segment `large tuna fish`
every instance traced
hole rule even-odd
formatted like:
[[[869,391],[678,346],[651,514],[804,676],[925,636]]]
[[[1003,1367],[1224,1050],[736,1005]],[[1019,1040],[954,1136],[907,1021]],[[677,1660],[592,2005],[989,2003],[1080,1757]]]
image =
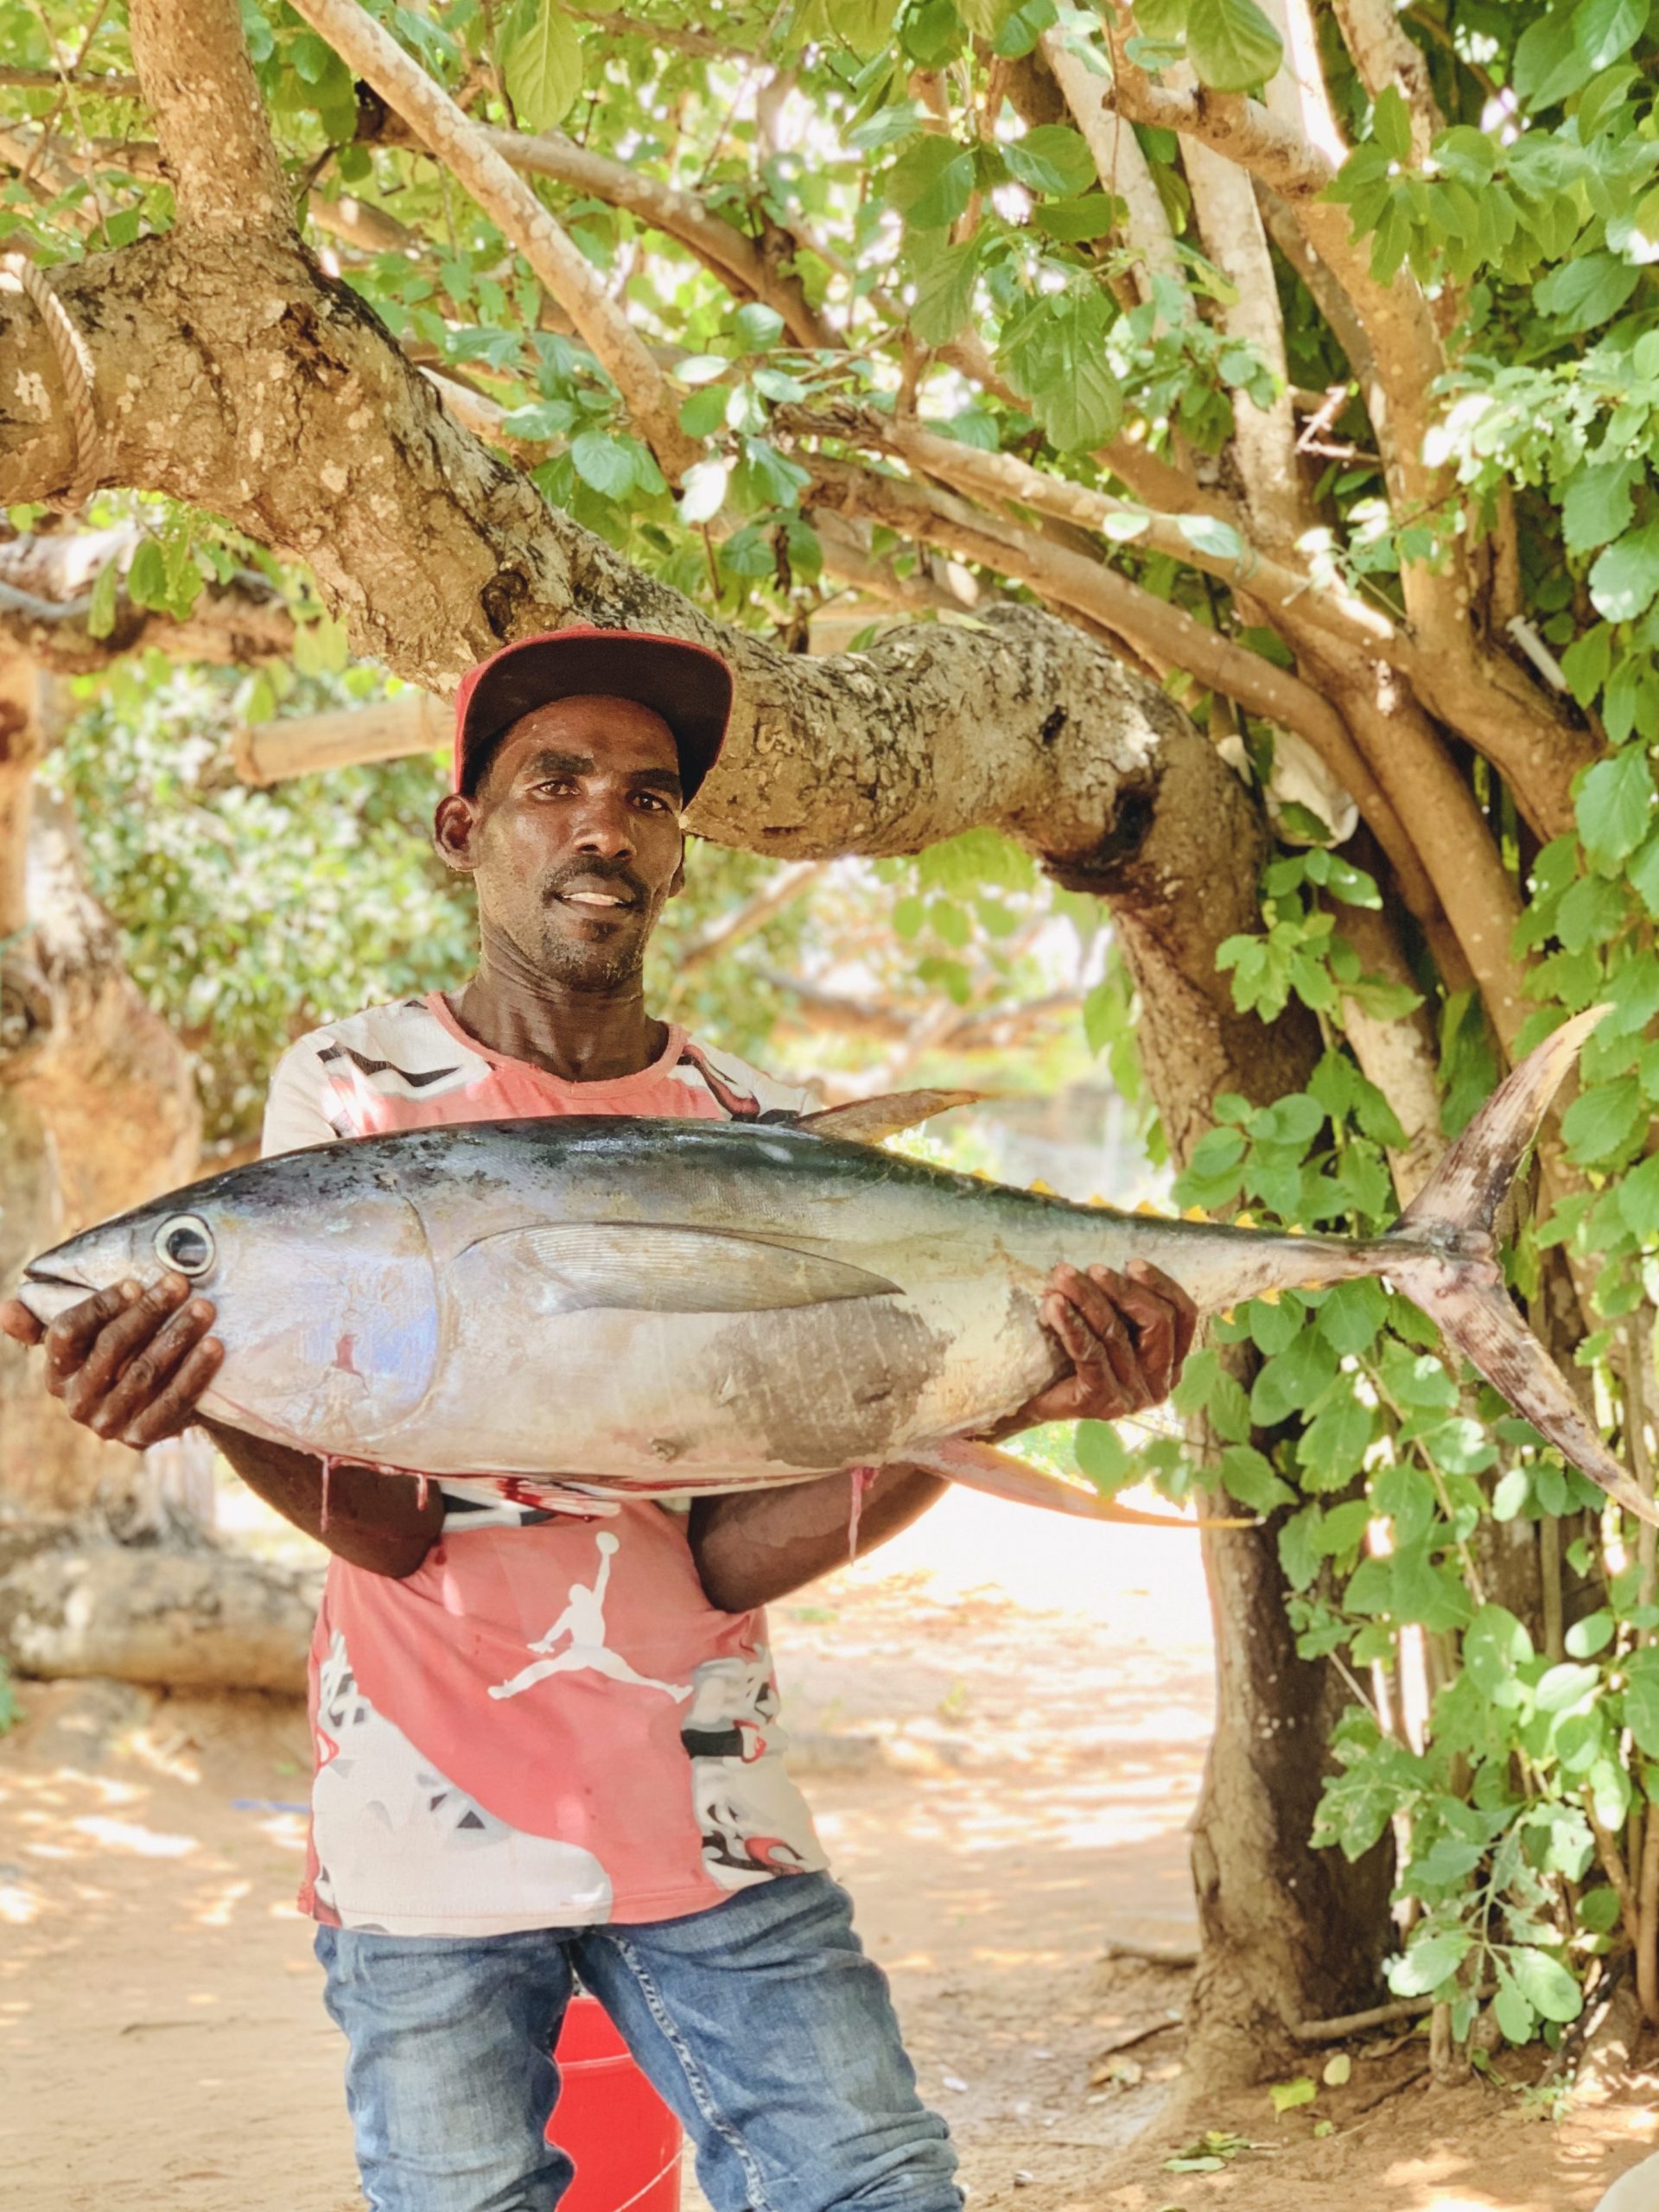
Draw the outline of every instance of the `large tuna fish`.
[[[1118,1214],[938,1171],[862,1141],[950,1101],[946,1093],[842,1109],[791,1126],[601,1118],[449,1125],[294,1153],[204,1181],[70,1240],[29,1267],[19,1294],[43,1320],[112,1281],[177,1268],[214,1300],[227,1356],[202,1409],[223,1422],[322,1456],[435,1475],[556,1476],[583,1493],[670,1494],[784,1484],[845,1468],[909,1461],[999,1493],[1110,1518],[1106,1501],[966,1438],[1020,1406],[1054,1377],[1058,1357],[1039,1318],[1045,1282],[1054,1265],[1154,1262],[1185,1287],[1202,1312],[1227,1308],[1262,1293],[1386,1274],[1565,1456],[1637,1515],[1659,1517],[1615,1459],[1504,1292],[1492,1244],[1493,1212],[1599,1009],[1566,1023],[1507,1079],[1393,1229],[1368,1242]]]

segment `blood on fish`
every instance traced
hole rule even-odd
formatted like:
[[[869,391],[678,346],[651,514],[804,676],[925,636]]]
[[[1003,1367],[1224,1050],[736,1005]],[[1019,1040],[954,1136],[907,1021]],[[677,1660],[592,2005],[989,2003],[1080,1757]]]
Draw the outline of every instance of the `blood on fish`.
[[[339,1338],[335,1349],[333,1364],[337,1370],[361,1378],[360,1370],[355,1366],[354,1355],[355,1339],[353,1334],[346,1333]]]
[[[849,1564],[856,1561],[858,1539],[863,1501],[868,1491],[877,1478],[880,1469],[870,1465],[863,1465],[850,1469],[851,1497],[849,1526]]]

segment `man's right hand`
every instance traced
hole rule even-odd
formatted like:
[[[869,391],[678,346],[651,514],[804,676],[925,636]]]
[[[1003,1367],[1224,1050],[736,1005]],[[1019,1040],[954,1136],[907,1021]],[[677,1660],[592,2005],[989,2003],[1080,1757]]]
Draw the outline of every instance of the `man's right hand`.
[[[45,1345],[47,1388],[76,1421],[99,1435],[141,1449],[181,1433],[198,1418],[197,1408],[224,1358],[224,1345],[210,1334],[216,1312],[210,1301],[192,1297],[187,1279],[170,1273],[146,1289],[130,1281],[91,1296],[45,1326],[16,1299],[0,1302],[0,1331],[24,1346]]]

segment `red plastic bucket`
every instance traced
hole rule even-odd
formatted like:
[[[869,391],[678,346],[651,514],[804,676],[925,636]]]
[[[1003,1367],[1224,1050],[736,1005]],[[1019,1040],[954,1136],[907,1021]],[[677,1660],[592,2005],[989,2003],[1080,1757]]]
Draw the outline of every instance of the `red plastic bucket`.
[[[678,2122],[639,2068],[614,2025],[596,1999],[582,1993],[571,2000],[555,2051],[562,2087],[547,2135],[573,2159],[576,2172],[559,2212],[679,2212],[682,2133]]]

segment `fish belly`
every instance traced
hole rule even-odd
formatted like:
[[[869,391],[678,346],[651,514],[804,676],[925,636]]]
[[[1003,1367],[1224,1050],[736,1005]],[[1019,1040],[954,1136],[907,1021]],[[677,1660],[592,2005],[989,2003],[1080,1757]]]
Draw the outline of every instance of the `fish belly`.
[[[987,1294],[984,1282],[957,1282],[913,1295],[854,1299],[766,1313],[660,1313],[592,1307],[555,1314],[484,1307],[451,1319],[437,1381],[416,1417],[379,1441],[378,1457],[435,1473],[569,1474],[621,1488],[664,1492],[764,1485],[902,1458],[907,1446],[992,1419],[1032,1394],[1053,1370],[1054,1353],[1035,1325],[1033,1302]]]

